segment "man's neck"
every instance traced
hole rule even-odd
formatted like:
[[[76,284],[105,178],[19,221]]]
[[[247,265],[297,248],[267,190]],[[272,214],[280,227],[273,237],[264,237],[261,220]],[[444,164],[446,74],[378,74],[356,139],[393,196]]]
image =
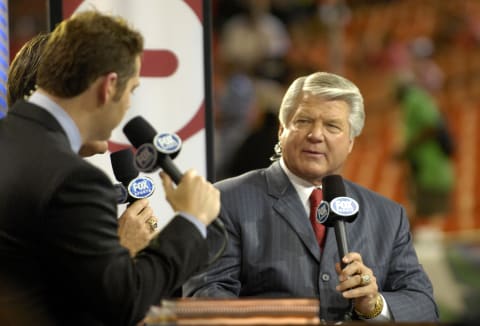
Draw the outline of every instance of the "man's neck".
[[[83,93],[77,96],[67,98],[54,95],[39,87],[36,92],[37,92],[45,96],[50,100],[63,109],[73,121],[78,129],[83,144],[89,137],[89,127],[91,124],[89,119],[91,115],[88,113],[94,110],[94,104],[89,101],[87,96]]]
[[[30,97],[28,101],[49,112],[58,122],[65,131],[70,142],[71,147],[74,152],[78,152],[79,149],[83,141],[81,133],[79,128],[76,122],[70,114],[62,107],[62,103],[54,100],[56,99],[51,96],[46,92],[37,90]]]

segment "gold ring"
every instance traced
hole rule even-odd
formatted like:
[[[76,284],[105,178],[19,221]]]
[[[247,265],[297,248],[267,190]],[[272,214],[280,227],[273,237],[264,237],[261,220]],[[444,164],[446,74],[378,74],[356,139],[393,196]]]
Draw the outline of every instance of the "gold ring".
[[[151,231],[154,232],[156,230],[158,225],[157,224],[157,219],[154,217],[150,217],[146,222],[150,225]]]
[[[368,285],[370,283],[371,279],[370,275],[366,274],[362,274],[364,275],[361,275],[361,280],[360,285],[363,286]]]

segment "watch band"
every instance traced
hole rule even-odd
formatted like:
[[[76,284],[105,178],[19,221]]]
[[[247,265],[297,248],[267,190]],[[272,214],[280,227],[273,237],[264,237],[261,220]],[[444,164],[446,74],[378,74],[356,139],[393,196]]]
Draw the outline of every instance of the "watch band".
[[[379,294],[376,299],[375,305],[373,310],[370,313],[366,314],[361,313],[355,309],[355,313],[360,317],[364,319],[371,319],[377,317],[382,312],[383,308],[383,300],[380,294]]]

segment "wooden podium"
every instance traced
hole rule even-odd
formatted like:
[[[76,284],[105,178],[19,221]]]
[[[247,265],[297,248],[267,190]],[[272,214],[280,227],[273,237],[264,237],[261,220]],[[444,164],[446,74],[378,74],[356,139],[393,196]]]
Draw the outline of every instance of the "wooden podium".
[[[162,301],[160,306],[156,306],[151,309],[145,320],[146,324],[150,326],[163,325],[320,325],[319,311],[320,303],[318,299],[252,299],[248,298],[230,299],[215,299],[183,298],[175,300],[166,300]]]

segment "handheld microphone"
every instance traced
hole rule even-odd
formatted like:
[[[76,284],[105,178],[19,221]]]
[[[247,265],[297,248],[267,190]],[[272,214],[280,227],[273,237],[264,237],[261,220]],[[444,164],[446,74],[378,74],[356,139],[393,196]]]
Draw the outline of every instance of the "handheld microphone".
[[[325,203],[322,202],[317,212],[319,220],[324,220],[324,224],[329,227],[334,227],[335,234],[340,261],[341,269],[345,268],[346,264],[341,260],[349,251],[344,221],[351,222],[357,217],[359,206],[355,200],[346,196],[345,185],[344,187],[343,178],[339,175],[330,175],[322,178],[322,186],[323,196]],[[351,321],[353,313],[353,299],[348,299],[349,308],[344,316],[344,321]]]
[[[120,183],[115,185],[115,187],[117,194],[117,203],[121,204],[126,203],[130,204],[139,199],[143,198],[147,198],[151,196],[155,190],[155,186],[153,182],[149,177],[143,176],[139,176],[139,172],[134,165],[134,156],[131,149],[127,148],[110,154],[111,163],[115,177]]]
[[[359,204],[353,199],[346,196],[345,185],[344,187],[343,178],[339,175],[330,175],[322,178],[322,188],[324,201],[329,205],[324,204],[323,209],[319,209],[318,214],[323,214],[318,218],[327,226],[334,227],[338,251],[341,260],[349,251],[344,221],[351,223],[356,218],[359,210]],[[346,264],[341,261],[342,268],[344,268]]]
[[[180,150],[182,142],[178,135],[171,133],[162,133],[158,134],[151,124],[146,121],[143,117],[138,116],[133,118],[124,126],[123,131],[127,138],[137,150],[135,154],[134,163],[137,168],[143,172],[153,172],[160,168],[171,177],[172,181],[177,184],[181,181],[183,174],[171,160],[177,156]],[[224,237],[223,244],[216,254],[208,263],[209,266],[220,257],[226,249],[226,245],[228,241],[228,234],[222,221],[217,217],[211,224],[221,231]]]
[[[123,129],[124,133],[133,146],[137,149],[134,159],[134,163],[137,169],[143,172],[149,173],[161,168],[169,175],[177,185],[180,181],[183,175],[171,160],[176,157],[181,149],[182,141],[179,136],[173,133],[162,133],[158,134],[156,131],[146,120],[138,116],[128,122]]]

